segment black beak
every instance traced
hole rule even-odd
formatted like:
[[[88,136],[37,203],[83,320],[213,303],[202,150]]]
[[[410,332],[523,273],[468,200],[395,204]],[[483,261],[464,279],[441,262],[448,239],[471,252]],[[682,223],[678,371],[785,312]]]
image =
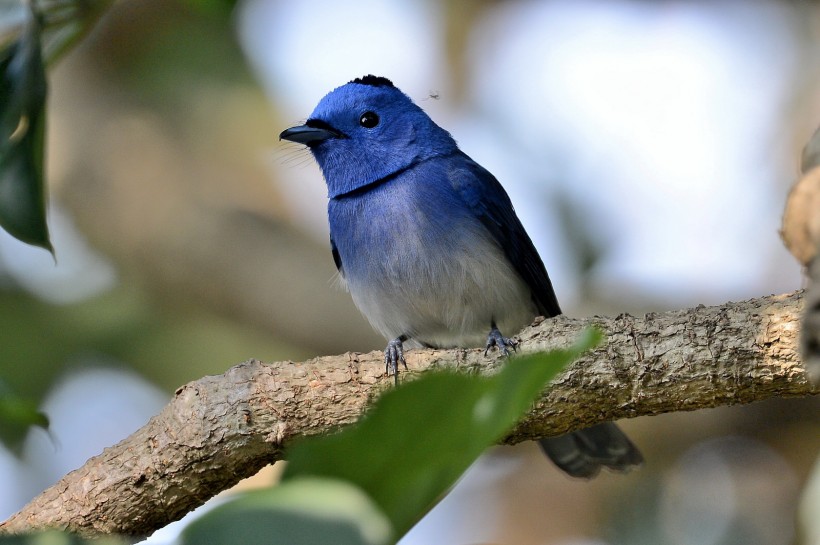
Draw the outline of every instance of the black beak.
[[[289,128],[283,131],[279,136],[280,140],[286,140],[306,145],[311,146],[332,138],[340,138],[344,136],[324,122],[311,119],[304,125]]]

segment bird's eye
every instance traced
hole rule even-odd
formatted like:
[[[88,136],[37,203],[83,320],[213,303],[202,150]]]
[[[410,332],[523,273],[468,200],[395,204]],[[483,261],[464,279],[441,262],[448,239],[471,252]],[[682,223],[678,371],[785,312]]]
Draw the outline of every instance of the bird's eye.
[[[359,122],[362,127],[368,128],[372,128],[379,124],[379,116],[375,112],[369,111],[365,111],[361,116]]]

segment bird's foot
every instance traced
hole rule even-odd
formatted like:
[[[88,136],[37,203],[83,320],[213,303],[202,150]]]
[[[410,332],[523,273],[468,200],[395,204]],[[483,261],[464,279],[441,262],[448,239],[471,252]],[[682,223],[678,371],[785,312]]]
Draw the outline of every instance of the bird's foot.
[[[518,342],[511,338],[505,338],[498,329],[497,327],[493,326],[487,338],[484,355],[486,356],[491,348],[496,347],[504,356],[508,356],[510,352],[507,348],[511,348],[513,351],[517,350],[517,346]]]
[[[399,371],[398,364],[401,363],[407,370],[407,366],[403,351],[403,345],[404,337],[400,337],[390,340],[384,352],[385,369],[388,377],[392,371],[396,385],[398,384],[398,375]]]

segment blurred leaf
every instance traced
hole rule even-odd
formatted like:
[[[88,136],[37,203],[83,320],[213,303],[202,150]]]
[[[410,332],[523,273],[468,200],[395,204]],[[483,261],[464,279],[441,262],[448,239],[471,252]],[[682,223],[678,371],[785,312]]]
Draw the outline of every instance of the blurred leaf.
[[[42,43],[43,57],[49,65],[56,61],[81,40],[112,4],[114,0],[64,0],[57,2],[38,2],[39,13],[42,23]]]
[[[607,234],[594,231],[589,221],[583,221],[589,214],[588,207],[565,191],[557,191],[549,196],[555,207],[557,214],[557,219],[568,244],[573,250],[571,258],[574,262],[581,280],[584,284],[588,284],[591,274],[606,255],[607,248],[614,246],[611,241],[607,240]]]
[[[181,536],[183,544],[199,545],[262,544],[270,545],[319,544],[350,545],[377,545],[390,543],[391,529],[389,521],[364,492],[351,484],[330,479],[303,477],[268,489],[250,492],[231,502],[218,507],[189,525]]]
[[[82,545],[86,544],[101,545],[120,545],[126,543],[122,539],[114,537],[105,537],[92,540],[84,539],[78,536],[67,533],[55,531],[44,532],[26,535],[20,535],[0,536],[0,545]]]
[[[36,404],[13,393],[0,381],[0,441],[8,448],[14,452],[18,452],[26,433],[31,426],[37,426],[47,429],[49,424],[46,415],[38,411]]]
[[[189,525],[182,534],[182,543],[189,545],[261,543],[291,545],[321,543],[348,545],[377,545],[391,543],[406,532],[436,502],[487,446],[495,442],[521,417],[551,378],[582,352],[601,342],[601,333],[590,329],[572,349],[510,359],[496,376],[486,378],[448,372],[429,373],[382,396],[361,423],[329,437],[308,439],[292,449],[281,485],[247,494],[219,507]]]
[[[237,0],[185,0],[187,4],[191,6],[199,11],[209,15],[221,17],[229,17],[232,13],[237,3]]]
[[[568,363],[601,340],[600,333],[590,330],[572,349],[513,358],[494,377],[478,377],[452,373],[429,374],[384,394],[364,419],[357,425],[334,435],[305,441],[291,450],[282,482],[310,475],[342,479],[361,487],[387,515],[400,536],[407,532],[442,496],[483,451],[506,433],[530,406],[546,384]]]
[[[33,2],[40,28],[40,46],[47,65],[57,60],[82,38],[113,3],[114,0],[34,0]],[[0,4],[0,48],[4,49],[12,42],[17,40],[24,31],[31,12],[28,0],[3,0]]]
[[[41,12],[36,13],[30,6],[21,25],[19,3],[0,12],[5,16],[4,37],[14,36],[13,40],[4,44],[0,56],[0,226],[21,241],[44,248],[53,253],[46,221],[46,199],[43,162],[44,156],[45,108],[47,89],[41,37],[47,48],[49,58],[53,60],[73,45],[93,24],[113,0],[79,0],[43,3]]]
[[[46,80],[40,45],[40,28],[36,16],[31,13],[23,31],[15,42],[0,54],[0,226],[21,241],[47,249],[53,253],[46,222],[46,201],[43,174],[43,158],[46,90]]]

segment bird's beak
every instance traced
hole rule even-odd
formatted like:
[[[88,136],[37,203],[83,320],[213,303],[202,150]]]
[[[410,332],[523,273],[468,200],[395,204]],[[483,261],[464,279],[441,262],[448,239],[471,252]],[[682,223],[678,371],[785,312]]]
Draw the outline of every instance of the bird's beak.
[[[306,145],[311,146],[332,138],[339,138],[343,135],[322,121],[309,120],[305,125],[292,127],[285,130],[279,135],[280,140],[286,140]]]

